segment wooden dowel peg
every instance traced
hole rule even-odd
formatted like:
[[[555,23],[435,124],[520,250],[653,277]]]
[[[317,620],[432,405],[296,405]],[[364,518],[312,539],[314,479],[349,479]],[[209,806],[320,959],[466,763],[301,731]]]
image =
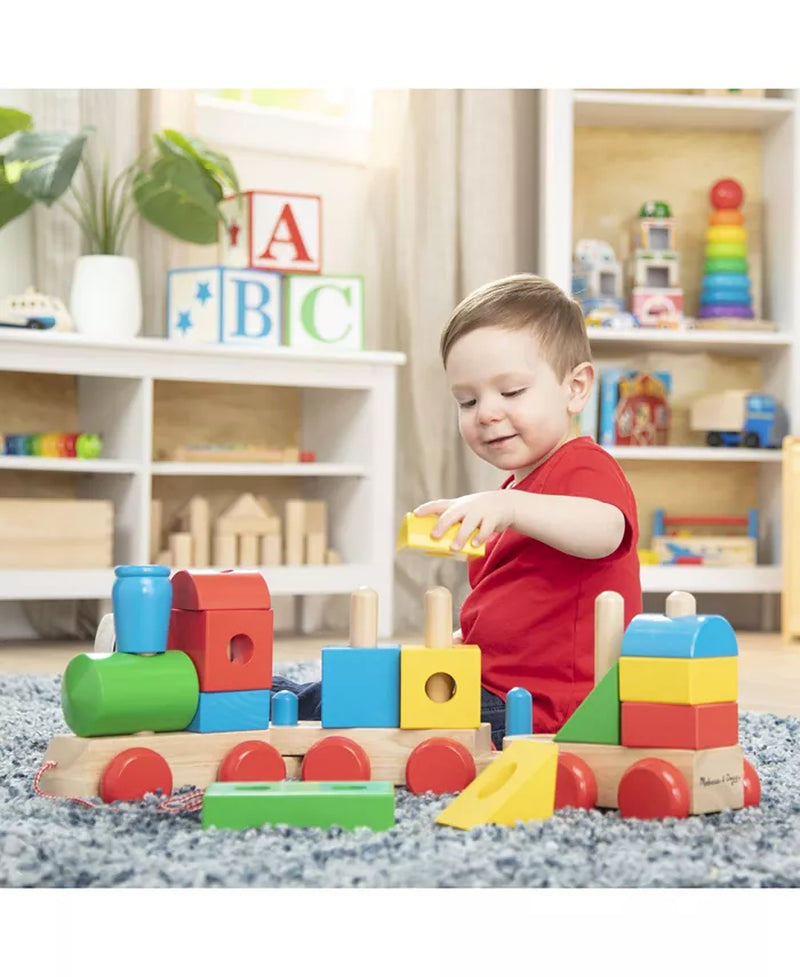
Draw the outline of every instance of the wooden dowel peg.
[[[376,591],[367,587],[362,587],[351,593],[350,612],[350,646],[356,648],[377,648],[378,595]]]
[[[621,594],[613,591],[604,591],[598,595],[595,601],[594,666],[594,679],[595,685],[599,682],[619,658],[624,630],[624,600]]]
[[[665,604],[665,615],[670,618],[686,616],[691,616],[696,614],[696,599],[692,594],[684,591],[673,591],[667,596]]]
[[[425,595],[425,647],[433,649],[444,649],[452,646],[452,594],[446,587],[438,586],[428,590]],[[431,676],[426,684],[426,693],[433,702],[445,702],[451,700],[453,693],[453,679],[444,673],[438,673]]]

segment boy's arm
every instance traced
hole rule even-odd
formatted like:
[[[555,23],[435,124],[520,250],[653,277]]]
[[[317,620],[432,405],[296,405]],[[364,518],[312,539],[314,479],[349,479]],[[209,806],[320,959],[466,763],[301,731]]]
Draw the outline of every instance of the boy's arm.
[[[514,490],[499,490],[472,494],[455,499],[434,500],[414,509],[416,515],[441,515],[430,535],[438,539],[454,523],[461,522],[461,526],[452,543],[452,549],[459,551],[470,538],[477,544],[484,542],[492,533],[510,528],[568,554],[587,559],[598,559],[612,554],[621,543],[625,530],[625,516],[616,506],[586,497],[538,494]]]

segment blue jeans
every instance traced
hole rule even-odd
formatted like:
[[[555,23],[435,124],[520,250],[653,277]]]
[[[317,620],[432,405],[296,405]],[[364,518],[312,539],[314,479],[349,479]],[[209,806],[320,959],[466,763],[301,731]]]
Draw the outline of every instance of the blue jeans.
[[[273,694],[285,690],[293,692],[298,697],[298,719],[305,721],[321,721],[321,701],[322,695],[321,682],[296,683],[276,674],[273,678],[272,690]],[[497,749],[502,749],[502,741],[505,734],[505,704],[500,697],[481,687],[481,721],[490,723],[491,729],[492,741]]]

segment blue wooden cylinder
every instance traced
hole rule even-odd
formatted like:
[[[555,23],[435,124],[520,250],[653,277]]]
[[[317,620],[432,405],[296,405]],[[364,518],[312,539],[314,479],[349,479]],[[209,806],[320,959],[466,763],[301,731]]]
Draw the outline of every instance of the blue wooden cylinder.
[[[532,731],[532,697],[529,691],[521,687],[514,687],[507,693],[506,702],[506,735],[530,735]]]
[[[282,690],[272,695],[272,711],[271,724],[274,726],[296,726],[298,722],[298,699],[295,693],[288,690]]]
[[[123,565],[115,568],[116,579],[112,588],[112,604],[116,637],[116,651],[128,653],[154,653],[166,651],[172,600],[172,587],[169,567],[161,565]]]

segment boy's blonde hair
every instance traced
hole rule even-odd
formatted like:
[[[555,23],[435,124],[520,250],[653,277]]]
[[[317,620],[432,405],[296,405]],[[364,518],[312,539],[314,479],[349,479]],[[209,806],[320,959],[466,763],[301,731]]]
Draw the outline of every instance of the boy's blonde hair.
[[[441,357],[445,366],[452,346],[461,337],[483,326],[498,326],[511,329],[529,328],[539,343],[542,355],[553,370],[560,383],[568,372],[583,362],[592,362],[592,357],[583,314],[580,304],[569,297],[551,281],[531,274],[518,274],[485,284],[471,293],[459,303],[442,333],[440,344]]]

